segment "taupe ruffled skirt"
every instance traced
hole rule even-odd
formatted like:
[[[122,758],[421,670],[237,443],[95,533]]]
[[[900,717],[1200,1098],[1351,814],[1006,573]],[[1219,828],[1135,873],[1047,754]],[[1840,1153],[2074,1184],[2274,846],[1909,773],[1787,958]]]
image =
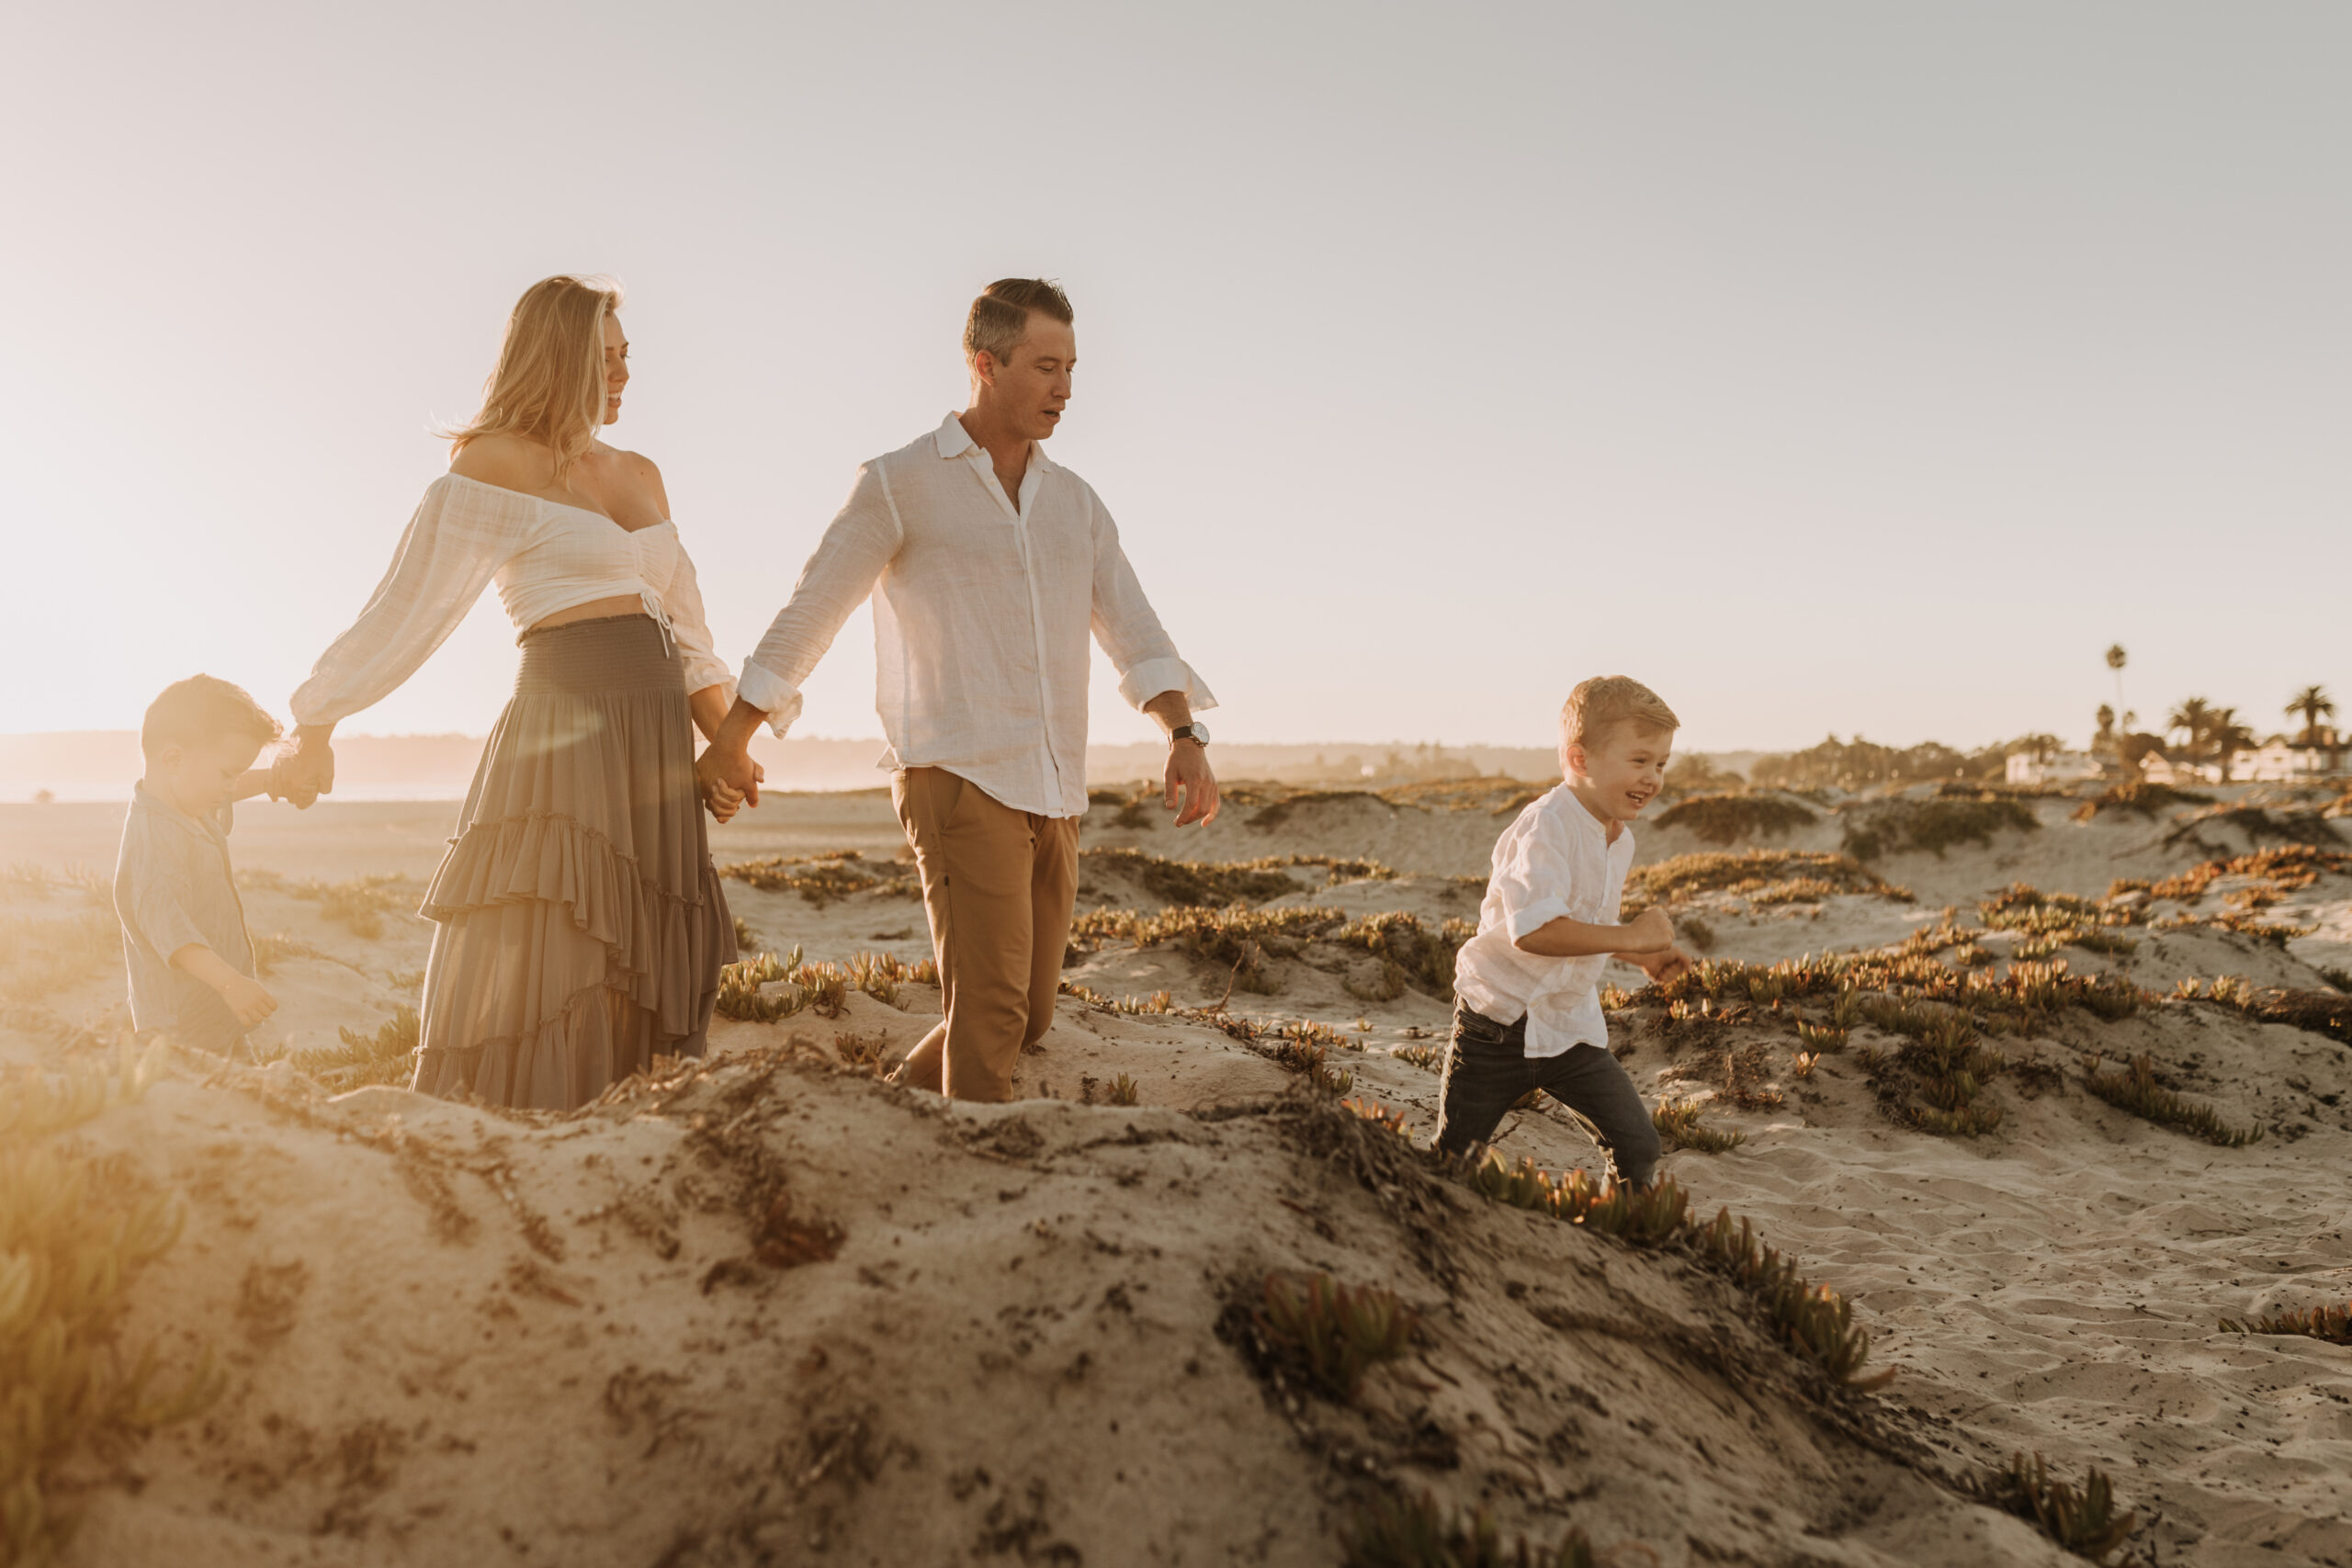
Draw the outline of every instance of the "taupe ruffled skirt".
[[[514,694],[492,733],[448,851],[419,912],[437,923],[426,970],[415,1089],[443,1095],[469,1093],[494,1104],[561,1111],[577,1108],[660,1055],[701,1056],[724,963],[733,955],[732,921],[708,853],[707,828],[693,773],[693,733],[680,660],[651,619],[634,615],[584,621],[526,635]]]

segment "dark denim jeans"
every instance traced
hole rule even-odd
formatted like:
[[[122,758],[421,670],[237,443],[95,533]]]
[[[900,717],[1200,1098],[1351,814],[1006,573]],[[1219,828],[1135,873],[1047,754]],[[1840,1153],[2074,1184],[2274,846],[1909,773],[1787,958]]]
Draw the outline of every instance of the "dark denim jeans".
[[[1662,1154],[1662,1145],[1648,1111],[1632,1080],[1604,1045],[1578,1044],[1557,1056],[1532,1058],[1525,1055],[1526,1018],[1506,1026],[1458,1003],[1444,1067],[1436,1147],[1455,1155],[1488,1139],[1510,1106],[1529,1091],[1541,1089],[1588,1120],[1611,1156],[1620,1180],[1637,1187],[1650,1181]]]

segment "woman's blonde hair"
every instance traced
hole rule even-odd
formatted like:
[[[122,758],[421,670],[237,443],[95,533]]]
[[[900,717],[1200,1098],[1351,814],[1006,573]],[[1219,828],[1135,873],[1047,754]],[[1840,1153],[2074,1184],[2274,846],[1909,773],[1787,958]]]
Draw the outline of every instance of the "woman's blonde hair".
[[[475,440],[487,435],[519,435],[545,445],[554,455],[556,482],[563,483],[575,463],[592,448],[603,423],[605,395],[603,330],[606,317],[621,309],[623,295],[618,281],[604,276],[559,275],[538,281],[524,292],[510,314],[495,368],[487,382],[481,409],[468,424],[448,433],[453,456]]]

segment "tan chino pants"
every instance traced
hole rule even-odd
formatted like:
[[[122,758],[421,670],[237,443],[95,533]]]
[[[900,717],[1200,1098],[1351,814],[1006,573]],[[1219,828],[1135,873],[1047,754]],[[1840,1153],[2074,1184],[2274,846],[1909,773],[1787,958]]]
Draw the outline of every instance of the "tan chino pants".
[[[1019,1053],[1049,1029],[1072,917],[1077,882],[1080,819],[1045,818],[1006,807],[962,777],[933,766],[903,770],[893,775],[893,804],[915,853],[943,989],[945,1018],[918,1045],[896,1074],[896,1080],[960,1100],[1003,1101],[1012,1098],[1012,1077]]]

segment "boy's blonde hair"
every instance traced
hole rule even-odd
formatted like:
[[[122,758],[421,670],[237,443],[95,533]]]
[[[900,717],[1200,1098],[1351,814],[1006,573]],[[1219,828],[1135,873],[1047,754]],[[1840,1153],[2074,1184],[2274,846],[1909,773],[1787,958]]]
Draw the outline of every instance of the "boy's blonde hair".
[[[281,738],[281,725],[243,688],[208,674],[199,674],[171,684],[150,705],[143,716],[141,736],[142,754],[151,764],[158,762],[166,747],[198,748],[234,736],[251,739],[257,750]]]
[[[1679,728],[1679,718],[1652,690],[1627,676],[1614,675],[1587,679],[1573,689],[1563,707],[1560,718],[1560,744],[1564,757],[1568,747],[1576,745],[1593,746],[1611,727],[1627,724],[1670,731]]]

